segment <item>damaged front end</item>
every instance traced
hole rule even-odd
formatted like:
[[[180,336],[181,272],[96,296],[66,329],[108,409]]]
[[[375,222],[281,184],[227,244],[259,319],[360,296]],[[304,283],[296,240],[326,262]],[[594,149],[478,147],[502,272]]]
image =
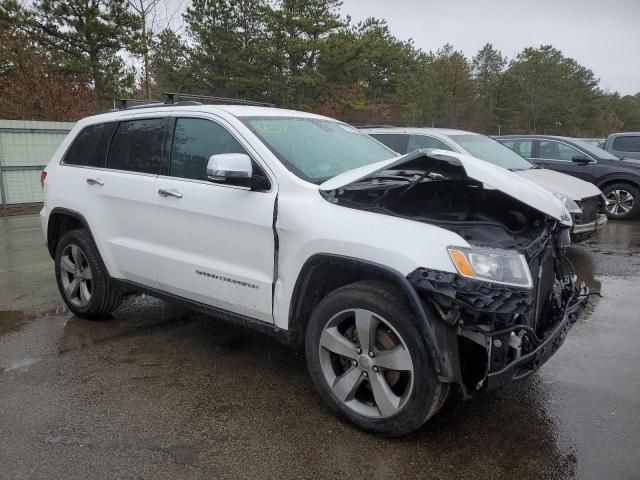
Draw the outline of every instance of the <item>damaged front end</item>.
[[[335,182],[321,192],[328,201],[344,206],[431,224],[457,233],[469,246],[452,246],[448,252],[458,273],[434,270],[425,266],[410,273],[406,278],[426,304],[432,306],[439,318],[434,328],[450,381],[458,384],[466,398],[479,391],[493,389],[531,374],[560,347],[572,325],[576,322],[589,295],[587,288],[576,284],[576,277],[566,255],[571,224],[568,212],[547,193],[536,189],[507,172],[476,164],[479,160],[447,153],[427,151],[414,153],[373,172],[346,182]]]
[[[408,275],[408,280],[437,311],[441,321],[456,330],[457,342],[449,347],[457,352],[447,352],[459,361],[454,363],[454,376],[466,395],[485,389],[490,390],[530,374],[542,365],[562,344],[569,329],[578,319],[589,294],[585,286],[578,287],[570,264],[566,259],[564,248],[558,239],[562,234],[547,231],[538,239],[539,247],[526,255],[529,268],[533,275],[533,288],[527,289],[466,278],[458,274],[420,268]]]

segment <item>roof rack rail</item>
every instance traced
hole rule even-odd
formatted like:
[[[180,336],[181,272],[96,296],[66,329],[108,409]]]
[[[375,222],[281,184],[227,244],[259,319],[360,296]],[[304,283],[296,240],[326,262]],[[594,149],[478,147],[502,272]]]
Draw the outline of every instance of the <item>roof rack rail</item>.
[[[397,125],[383,124],[365,124],[363,125],[355,125],[355,128],[361,129],[368,128],[398,128],[398,126]]]
[[[164,104],[173,105],[181,103],[184,104],[181,98],[201,100],[213,103],[226,104],[247,105],[252,106],[275,107],[275,104],[236,98],[222,97],[201,95],[169,92],[171,93],[165,93],[165,99]]]
[[[162,105],[162,101],[152,100],[130,99],[115,99],[114,102],[114,109],[119,110],[125,110],[133,108],[142,108],[155,106]]]
[[[242,99],[181,93],[165,93],[165,102],[158,100],[128,99],[114,99],[114,108],[99,112],[100,114],[109,113],[125,110],[149,108],[168,106],[185,106],[202,105],[203,102],[192,100],[194,99],[206,101],[210,103],[223,104],[230,104],[255,106],[274,107],[275,105],[271,103],[254,101]]]

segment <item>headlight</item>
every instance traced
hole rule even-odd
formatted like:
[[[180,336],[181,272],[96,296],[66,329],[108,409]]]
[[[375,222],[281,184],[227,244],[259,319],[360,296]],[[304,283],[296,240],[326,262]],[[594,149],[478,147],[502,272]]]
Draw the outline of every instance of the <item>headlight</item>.
[[[449,247],[448,252],[460,275],[469,278],[525,288],[532,289],[532,280],[530,271],[525,258],[522,254],[507,250],[458,247]]]
[[[578,204],[572,199],[568,196],[561,193],[557,192],[553,194],[553,195],[560,200],[567,210],[572,214],[581,214],[582,210]]]

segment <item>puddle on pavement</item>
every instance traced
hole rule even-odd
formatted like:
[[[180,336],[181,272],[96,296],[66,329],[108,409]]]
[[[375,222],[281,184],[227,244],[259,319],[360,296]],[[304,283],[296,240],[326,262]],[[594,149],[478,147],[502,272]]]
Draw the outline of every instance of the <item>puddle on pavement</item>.
[[[16,370],[26,370],[32,365],[39,361],[40,359],[33,357],[26,357],[13,362],[4,367],[0,367],[0,374]]]
[[[618,249],[625,249],[633,251],[640,251],[640,221],[635,220],[629,221],[609,221],[607,227],[599,232],[597,237],[588,243],[594,246],[607,247],[612,247]]]
[[[0,310],[0,336],[18,332],[32,321],[43,318],[64,314],[69,311],[64,307],[57,307],[57,308],[36,312],[20,310]]]
[[[601,287],[601,282],[595,278],[593,261],[591,256],[582,249],[576,248],[570,248],[568,251],[568,256],[573,266],[575,272],[578,278],[578,283],[584,281],[591,291],[600,291]]]

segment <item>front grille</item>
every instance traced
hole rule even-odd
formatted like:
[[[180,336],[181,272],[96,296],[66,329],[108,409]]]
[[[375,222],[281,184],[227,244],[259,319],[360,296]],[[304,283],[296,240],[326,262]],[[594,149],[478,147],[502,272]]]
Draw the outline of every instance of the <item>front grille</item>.
[[[581,214],[576,215],[575,219],[575,223],[582,224],[590,223],[596,220],[599,208],[600,198],[597,196],[584,199],[579,204],[582,210]]]

